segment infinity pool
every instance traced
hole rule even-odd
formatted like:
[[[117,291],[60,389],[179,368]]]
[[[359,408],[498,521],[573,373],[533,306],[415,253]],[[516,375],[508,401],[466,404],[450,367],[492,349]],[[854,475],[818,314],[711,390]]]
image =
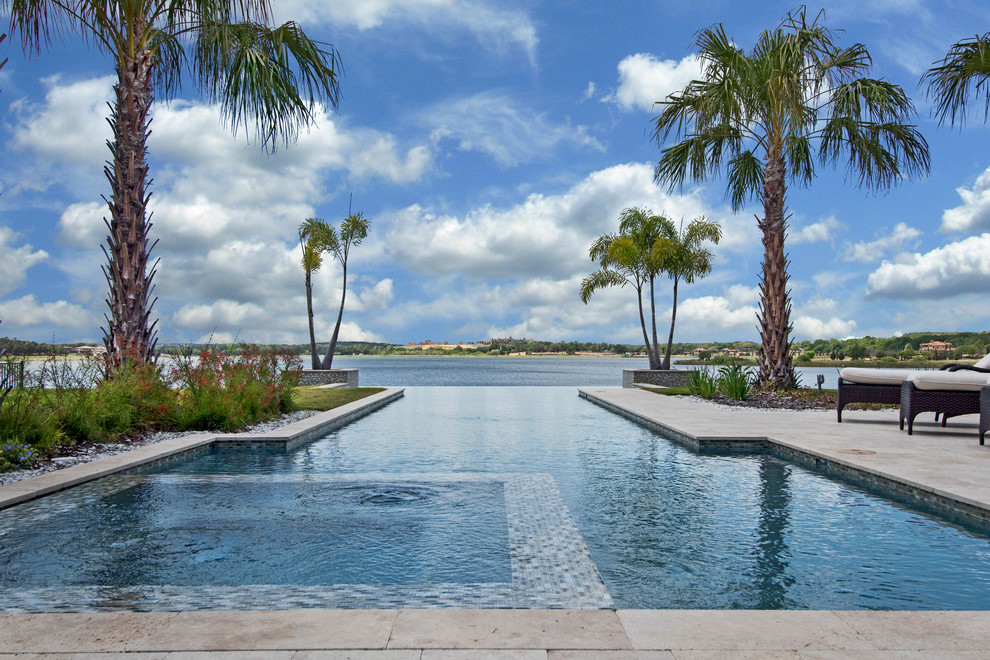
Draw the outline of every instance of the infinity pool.
[[[581,399],[572,388],[408,387],[404,398],[320,440],[288,453],[218,451],[168,463],[139,475],[123,475],[0,512],[0,608],[12,610],[329,606],[442,606],[823,609],[990,609],[990,538],[766,455],[701,456]]]

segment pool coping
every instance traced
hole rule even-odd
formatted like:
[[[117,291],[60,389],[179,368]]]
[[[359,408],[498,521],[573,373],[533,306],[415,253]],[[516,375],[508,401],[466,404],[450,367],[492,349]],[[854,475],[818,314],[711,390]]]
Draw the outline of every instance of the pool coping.
[[[269,432],[225,434],[195,433],[167,440],[15,482],[0,486],[0,510],[109,475],[141,467],[155,462],[173,459],[191,452],[208,450],[212,446],[266,446],[278,449],[290,449],[316,439],[357,419],[373,412],[404,396],[404,388],[387,388],[382,391],[344,405],[275,429]]]
[[[613,388],[578,388],[579,396],[614,413],[627,418],[699,453],[756,453],[767,452],[819,472],[829,477],[845,481],[956,522],[977,527],[984,533],[990,532],[990,487],[978,497],[964,494],[946,485],[933,485],[933,476],[917,469],[904,471],[886,464],[883,470],[865,462],[877,452],[870,451],[862,457],[835,455],[836,449],[823,450],[810,445],[815,441],[803,441],[773,428],[772,419],[765,414],[761,419],[761,427],[771,427],[767,434],[740,432],[745,424],[735,425],[731,434],[699,434],[684,429],[683,416],[676,416],[677,422],[665,421],[662,402],[669,398],[639,390],[621,390]],[[692,403],[715,419],[724,414],[741,420],[740,413],[760,413],[752,410],[720,410],[703,403]],[[813,411],[837,428],[860,429],[856,422],[840,424],[830,417],[835,411]],[[890,422],[882,414],[872,413],[867,421],[881,421],[874,434],[889,433]],[[634,405],[631,396],[642,394],[655,398],[650,410],[644,410],[641,401]],[[791,411],[775,411],[767,414],[784,416],[799,414]],[[979,457],[987,461],[986,467],[990,469],[990,451]],[[853,444],[862,445],[863,441],[860,435]],[[977,439],[975,431],[972,435],[972,444],[976,445]],[[898,431],[907,439],[906,432]]]

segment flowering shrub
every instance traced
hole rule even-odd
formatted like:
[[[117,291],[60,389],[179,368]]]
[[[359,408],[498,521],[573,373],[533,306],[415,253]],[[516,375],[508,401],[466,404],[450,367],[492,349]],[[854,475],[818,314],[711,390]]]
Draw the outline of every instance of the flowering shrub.
[[[108,442],[149,430],[219,430],[231,432],[290,410],[293,389],[297,384],[302,361],[296,355],[244,345],[239,356],[207,348],[195,359],[182,359],[165,369],[131,359],[109,371],[97,360],[71,362],[52,356],[38,369],[33,370],[23,389],[14,390],[0,411],[0,471],[22,467],[66,444]]]
[[[22,444],[18,442],[14,441],[0,445],[0,471],[29,467],[33,464],[33,452]]]
[[[180,359],[172,371],[172,378],[183,393],[177,412],[179,428],[185,429],[233,431],[289,410],[292,402],[292,390],[298,383],[301,361],[296,355],[270,349],[260,350],[255,346],[243,346],[239,356],[205,348],[196,359]]]

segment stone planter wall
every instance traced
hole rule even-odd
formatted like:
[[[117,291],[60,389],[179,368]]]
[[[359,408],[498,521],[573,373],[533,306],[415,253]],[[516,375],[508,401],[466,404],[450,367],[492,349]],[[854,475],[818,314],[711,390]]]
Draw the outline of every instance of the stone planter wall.
[[[342,384],[347,387],[358,387],[358,369],[341,369],[319,370],[303,369],[300,376],[299,385],[304,386],[315,385]]]
[[[669,370],[649,370],[623,369],[622,388],[630,388],[642,385],[651,386],[676,387],[686,387],[689,382],[689,371],[673,369]]]

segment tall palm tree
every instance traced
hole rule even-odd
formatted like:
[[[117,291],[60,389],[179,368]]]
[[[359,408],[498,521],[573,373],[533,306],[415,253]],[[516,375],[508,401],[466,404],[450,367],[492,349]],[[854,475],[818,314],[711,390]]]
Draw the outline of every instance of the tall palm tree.
[[[660,369],[654,296],[654,281],[660,269],[651,251],[655,242],[660,238],[660,222],[666,218],[654,215],[648,208],[627,208],[620,213],[619,234],[605,234],[596,239],[589,250],[590,259],[599,263],[599,269],[582,280],[580,295],[582,302],[587,304],[592,294],[600,289],[631,284],[636,291],[640,321],[649,362],[649,369]],[[643,290],[648,284],[651,313],[652,342],[648,331],[643,305]]]
[[[815,175],[815,162],[834,165],[844,153],[848,174],[868,189],[884,189],[909,176],[927,173],[929,166],[928,144],[914,126],[906,122],[915,109],[902,88],[887,81],[863,77],[873,65],[868,51],[861,43],[842,49],[834,43],[832,31],[820,23],[821,13],[809,25],[803,9],[787,17],[777,29],[763,32],[750,54],[735,46],[720,24],[700,31],[696,40],[703,76],[665,98],[652,135],[662,149],[654,180],[673,189],[687,179],[702,181],[726,168],[727,195],[734,210],[740,210],[748,199],[756,198],[763,204],[763,217],[758,219],[764,250],[760,287],[761,297],[759,320],[761,343],[757,383],[765,388],[790,388],[797,382],[790,356],[791,306],[784,243],[787,217],[784,193],[789,182],[809,186]],[[681,141],[667,148],[662,147],[672,133]]]
[[[339,95],[339,60],[334,47],[309,39],[298,25],[292,22],[270,27],[271,0],[0,0],[0,9],[10,11],[11,29],[20,34],[25,50],[39,50],[64,32],[73,32],[90,41],[112,58],[118,77],[109,121],[114,135],[108,143],[112,156],[104,170],[111,187],[106,255],[108,264],[103,269],[109,288],[107,326],[104,337],[111,369],[127,360],[149,361],[155,359],[155,322],[149,324],[154,265],[149,268],[151,222],[147,210],[148,163],[145,154],[154,95],[168,99],[179,91],[183,73],[190,75],[209,101],[219,103],[224,120],[234,131],[253,125],[264,147],[271,150],[294,139],[300,127],[311,123],[316,102],[325,102],[336,109]]]
[[[676,228],[670,220],[662,217],[660,238],[654,243],[651,256],[662,272],[666,273],[673,281],[673,295],[670,330],[664,356],[659,369],[670,369],[670,364],[678,297],[678,286],[680,281],[689,284],[708,275],[712,271],[713,253],[703,243],[710,242],[717,245],[721,237],[721,228],[719,224],[701,217],[690,222],[687,228]]]
[[[990,33],[965,39],[951,46],[946,56],[923,75],[922,82],[928,81],[928,97],[934,96],[935,104],[935,113],[941,125],[948,118],[951,126],[955,124],[957,114],[961,124],[965,121],[965,106],[971,94],[984,97],[984,120],[990,118]]]
[[[321,361],[316,346],[314,326],[314,317],[312,301],[312,284],[311,275],[322,267],[323,255],[326,250],[325,238],[333,229],[324,221],[317,218],[307,218],[299,227],[299,238],[302,255],[301,264],[305,272],[305,285],[306,293],[312,369],[317,370],[321,368]]]

